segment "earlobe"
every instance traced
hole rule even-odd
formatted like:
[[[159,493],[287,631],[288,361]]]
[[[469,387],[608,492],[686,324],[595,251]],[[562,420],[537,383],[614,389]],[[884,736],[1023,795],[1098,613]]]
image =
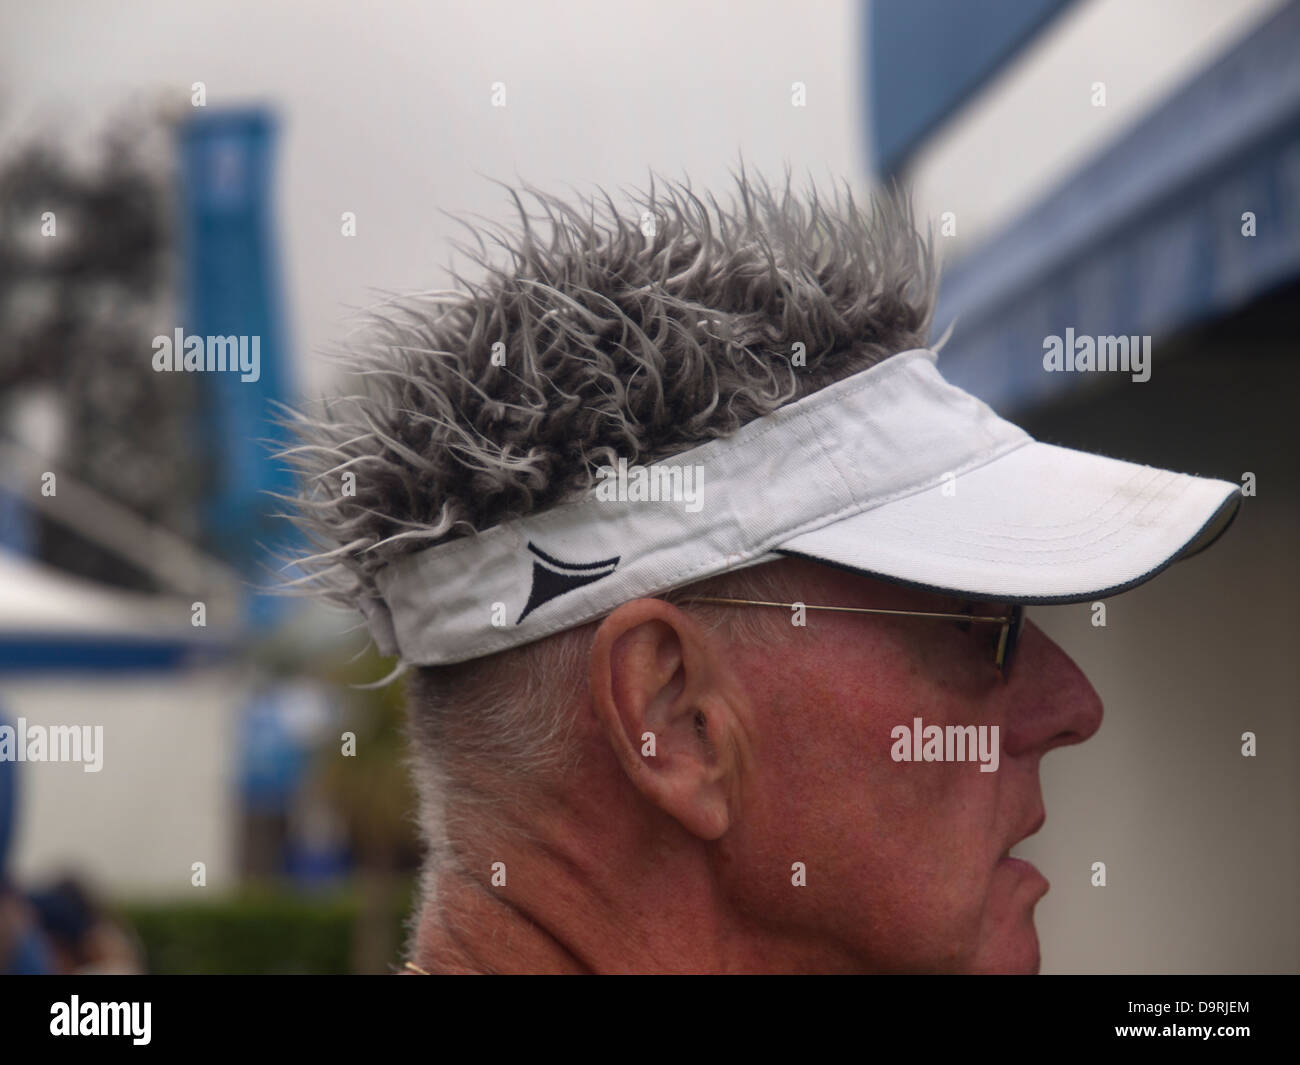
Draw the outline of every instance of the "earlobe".
[[[593,706],[614,754],[630,783],[644,800],[676,819],[687,830],[703,839],[716,839],[730,828],[734,775],[739,770],[727,753],[734,749],[727,733],[738,726],[734,707],[729,704],[724,662],[713,646],[713,639],[677,608],[660,600],[646,599],[625,604],[603,621],[592,642],[590,686]]]

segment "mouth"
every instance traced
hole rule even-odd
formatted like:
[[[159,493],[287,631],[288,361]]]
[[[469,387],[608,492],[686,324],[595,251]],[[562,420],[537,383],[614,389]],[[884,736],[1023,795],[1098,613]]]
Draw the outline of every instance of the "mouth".
[[[1045,814],[1040,813],[1030,827],[1009,846],[999,857],[996,867],[1041,880],[1045,888],[1048,882],[1041,872],[1031,863],[1025,859],[1013,853],[1018,845],[1039,831],[1045,822]]]

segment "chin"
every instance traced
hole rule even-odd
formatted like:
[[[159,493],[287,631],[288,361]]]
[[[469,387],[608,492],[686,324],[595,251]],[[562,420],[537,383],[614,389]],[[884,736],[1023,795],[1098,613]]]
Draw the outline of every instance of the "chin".
[[[974,973],[1034,975],[1038,974],[1041,962],[1040,946],[1032,917],[1028,917],[1024,926],[1013,931],[1004,930],[996,941],[988,944],[978,952],[970,971]]]
[[[982,933],[979,937],[970,971],[981,973],[1020,974],[1038,974],[1041,962],[1040,946],[1034,922],[1034,911],[1038,902],[1048,891],[1049,883],[1035,867],[1020,859],[1003,859],[997,866],[982,923]]]

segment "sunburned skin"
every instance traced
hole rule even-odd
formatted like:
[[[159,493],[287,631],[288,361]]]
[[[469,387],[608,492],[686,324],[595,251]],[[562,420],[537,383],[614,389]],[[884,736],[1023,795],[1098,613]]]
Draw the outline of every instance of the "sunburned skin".
[[[422,916],[413,965],[428,971],[719,972],[1036,972],[1041,959],[1032,911],[1049,886],[1038,870],[1008,852],[1045,823],[1037,767],[1046,752],[1092,737],[1103,718],[1098,696],[1071,660],[1030,622],[1026,624],[1014,669],[1004,682],[988,657],[986,639],[955,624],[881,616],[824,614],[773,644],[731,643],[724,627],[709,630],[662,600],[636,600],[604,619],[593,642],[590,691],[583,693],[578,734],[585,758],[560,795],[512,813],[526,833],[465,845]],[[905,610],[951,611],[955,601],[794,560],[778,561],[811,602]],[[928,725],[997,727],[998,768],[982,773],[969,761],[896,761],[890,731],[919,717]],[[655,735],[654,757],[643,756],[645,733]],[[504,863],[504,883],[493,885],[493,863]]]

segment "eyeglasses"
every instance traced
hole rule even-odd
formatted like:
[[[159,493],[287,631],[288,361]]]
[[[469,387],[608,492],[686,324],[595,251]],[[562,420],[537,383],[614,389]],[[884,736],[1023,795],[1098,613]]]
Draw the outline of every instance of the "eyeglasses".
[[[721,605],[754,606],[793,609],[800,605],[809,610],[878,615],[920,617],[972,623],[994,623],[1002,626],[993,653],[993,662],[1003,680],[1007,681],[1024,622],[1024,605],[1012,603],[1009,614],[995,616],[960,613],[927,612],[871,608],[862,608],[769,602],[720,597],[695,596],[677,600],[682,603],[711,603]]]

